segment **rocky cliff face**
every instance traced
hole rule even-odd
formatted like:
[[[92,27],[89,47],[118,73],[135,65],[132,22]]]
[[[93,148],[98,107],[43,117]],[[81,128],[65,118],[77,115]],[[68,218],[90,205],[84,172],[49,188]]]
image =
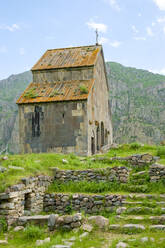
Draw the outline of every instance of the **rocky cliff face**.
[[[26,72],[16,75],[12,75],[8,78],[0,81],[0,152],[5,149],[7,148],[10,152],[15,153],[19,152],[19,148],[18,125],[18,109],[16,104],[15,103],[17,99],[21,93],[26,87],[30,82],[32,78],[31,72]]]
[[[114,141],[118,143],[138,142],[145,143],[158,143],[165,139],[165,76],[160,75],[151,73],[147,71],[142,70],[138,70],[134,68],[125,67],[119,64],[111,62],[112,63],[107,63],[107,70],[110,86],[110,94],[113,118],[114,137]]]
[[[142,70],[138,70],[134,68],[125,67],[117,63],[111,62],[107,62],[107,70],[110,87],[110,95],[113,119],[114,138],[114,142],[121,143],[137,142],[148,143],[160,143],[160,141],[165,140],[165,76],[155,74]],[[17,153],[19,141],[18,134],[18,111],[16,103],[15,105],[16,100],[22,92],[32,80],[31,72],[25,72],[17,75],[13,75],[6,79],[0,81],[0,152],[8,146],[8,150],[13,153]]]

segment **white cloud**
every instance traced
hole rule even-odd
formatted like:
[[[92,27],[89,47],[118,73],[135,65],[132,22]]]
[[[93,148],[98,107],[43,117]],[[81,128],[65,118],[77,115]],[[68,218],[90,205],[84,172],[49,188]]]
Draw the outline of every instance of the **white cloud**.
[[[165,21],[165,16],[163,17],[159,17],[157,20],[158,23],[164,23]]]
[[[19,53],[22,57],[25,53],[25,49],[24,48],[20,48],[19,51]]]
[[[11,24],[13,25],[8,26],[10,25],[0,25],[0,29],[3,30],[7,30],[11,32],[13,32],[20,29],[20,26],[17,24]]]
[[[6,46],[0,46],[0,53],[7,53],[8,50],[7,50]]]
[[[153,28],[156,24],[155,22],[152,22],[151,26],[152,25]]]
[[[114,9],[117,11],[120,11],[121,9],[118,3],[117,4],[117,0],[103,0],[106,2]]]
[[[133,25],[131,27],[133,31],[135,34],[139,33],[139,30],[135,27],[137,26]]]
[[[134,37],[133,39],[137,40],[146,41],[146,37]]]
[[[115,42],[109,42],[110,46],[115,47],[113,48],[118,48],[121,44],[121,42],[117,41],[113,41]]]
[[[104,37],[100,37],[99,42],[99,44],[104,44],[108,43],[108,39]]]
[[[164,68],[157,70],[152,69],[150,70],[149,71],[156,74],[160,74],[165,75],[165,66]]]
[[[161,11],[165,10],[165,0],[153,0],[160,10],[163,10]]]
[[[152,37],[153,35],[154,37],[154,34],[151,28],[149,27],[146,28],[147,34],[147,35]]]
[[[99,32],[106,33],[107,29],[107,25],[106,25],[102,23],[97,23],[92,20],[90,20],[90,21],[86,23],[90,29],[96,30],[96,28]]]

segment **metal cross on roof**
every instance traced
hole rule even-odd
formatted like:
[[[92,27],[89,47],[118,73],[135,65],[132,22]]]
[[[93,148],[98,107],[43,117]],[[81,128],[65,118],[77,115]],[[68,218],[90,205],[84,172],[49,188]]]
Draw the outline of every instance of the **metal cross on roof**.
[[[96,45],[98,45],[98,39],[99,33],[98,35],[98,30],[97,28],[95,32],[96,34]]]

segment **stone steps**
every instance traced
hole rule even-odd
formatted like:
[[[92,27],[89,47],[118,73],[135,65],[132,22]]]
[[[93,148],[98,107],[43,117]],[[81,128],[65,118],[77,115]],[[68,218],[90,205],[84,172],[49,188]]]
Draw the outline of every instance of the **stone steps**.
[[[153,201],[148,201],[148,203],[141,201],[124,201],[123,204],[125,206],[140,206],[138,205],[143,206],[147,206],[145,205],[152,206],[153,208],[156,207],[165,207],[165,202],[163,201],[151,202]]]
[[[136,206],[134,207],[130,207],[125,209],[125,211],[123,211],[125,214],[130,215],[142,215],[147,214],[145,215],[155,214],[153,215],[165,214],[165,208],[161,207],[163,208],[155,207],[157,208],[145,207],[146,206],[138,207],[140,206]]]
[[[162,231],[164,231],[165,233],[165,225],[150,225],[134,224],[131,223],[127,224],[115,224],[109,225],[109,231],[114,231],[119,233],[123,233],[132,234],[141,233],[146,231],[149,230],[153,231],[153,232],[157,230]]]
[[[132,199],[136,200],[147,199],[159,201],[161,200],[165,200],[165,194],[152,194],[136,193],[131,193],[125,196],[127,196],[127,199]]]
[[[139,215],[141,216],[137,215],[136,216],[134,215],[125,216],[117,215],[116,218],[117,220],[121,220],[123,222],[132,222],[130,221],[134,222],[132,221],[139,223],[144,223],[148,222],[146,223],[157,224],[165,224],[165,215],[155,216]]]

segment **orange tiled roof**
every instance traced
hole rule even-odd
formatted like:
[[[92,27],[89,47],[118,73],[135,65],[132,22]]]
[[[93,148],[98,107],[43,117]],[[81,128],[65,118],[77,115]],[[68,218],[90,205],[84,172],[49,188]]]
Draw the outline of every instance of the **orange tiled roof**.
[[[59,81],[51,83],[31,83],[22,94],[17,101],[17,104],[33,103],[46,102],[67,101],[74,100],[82,100],[87,99],[91,89],[94,83],[94,79],[90,79],[92,80],[82,80],[62,81],[64,82]]]
[[[66,48],[47,50],[45,53],[35,65],[33,66],[32,71],[37,70],[51,69],[60,68],[79,67],[84,66],[89,66],[94,65],[97,58],[97,55],[101,48],[101,46],[95,46],[97,45],[93,46],[88,46],[78,47]]]

